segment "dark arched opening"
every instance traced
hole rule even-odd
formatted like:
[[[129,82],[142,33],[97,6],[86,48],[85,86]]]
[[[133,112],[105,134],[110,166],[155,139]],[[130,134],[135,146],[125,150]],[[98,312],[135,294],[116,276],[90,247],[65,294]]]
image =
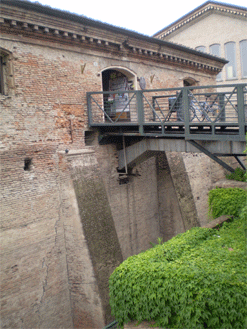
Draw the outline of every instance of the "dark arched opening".
[[[129,93],[126,93],[126,91],[134,90],[135,80],[136,78],[134,74],[129,71],[122,68],[111,68],[103,71],[102,74],[102,86],[104,92],[109,91],[109,94],[104,94],[104,109],[108,116],[113,119],[124,120],[130,120],[130,114],[129,97]]]
[[[195,79],[191,78],[185,78],[183,81],[184,88],[185,87],[191,86],[195,86],[197,85],[197,81]]]

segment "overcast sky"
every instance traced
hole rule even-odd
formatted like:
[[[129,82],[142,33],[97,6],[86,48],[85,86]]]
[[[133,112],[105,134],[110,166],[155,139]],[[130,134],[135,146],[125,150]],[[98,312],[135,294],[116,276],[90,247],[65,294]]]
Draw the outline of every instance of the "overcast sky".
[[[31,2],[37,2],[41,4],[50,6],[52,8],[59,9],[80,15],[83,15],[89,18],[137,32],[150,36],[159,31],[207,1],[195,0],[130,0],[119,1],[115,0],[43,0],[33,1]],[[247,7],[247,0],[232,0],[232,2],[225,2],[237,6]]]

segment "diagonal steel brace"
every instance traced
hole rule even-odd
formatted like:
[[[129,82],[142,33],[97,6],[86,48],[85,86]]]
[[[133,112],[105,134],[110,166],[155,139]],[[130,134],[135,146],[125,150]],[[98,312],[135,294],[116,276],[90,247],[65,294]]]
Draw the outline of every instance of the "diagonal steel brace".
[[[234,172],[235,170],[223,161],[216,156],[214,155],[209,151],[199,144],[193,140],[188,140],[188,142],[205,154],[211,158],[211,159],[215,161],[227,170],[231,172]]]

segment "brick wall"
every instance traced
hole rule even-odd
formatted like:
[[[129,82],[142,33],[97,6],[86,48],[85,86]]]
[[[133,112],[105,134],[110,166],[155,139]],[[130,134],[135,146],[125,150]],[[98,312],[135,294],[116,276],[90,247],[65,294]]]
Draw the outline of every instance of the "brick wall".
[[[2,227],[1,236],[2,242],[1,265],[1,316],[3,328],[38,327],[43,328],[63,326],[70,328],[72,325],[70,313],[71,309],[68,282],[63,222],[61,220],[58,176],[59,172],[57,160],[54,155],[57,146],[38,144],[34,145],[26,144],[1,153],[2,180],[1,189],[1,219]],[[24,162],[27,157],[32,160],[29,170],[24,170]]]
[[[3,328],[100,328],[108,318],[109,310],[105,297],[106,274],[102,280],[99,264],[90,244],[90,233],[86,232],[85,224],[82,220],[85,206],[75,187],[74,171],[76,167],[83,168],[90,163],[93,180],[100,183],[101,191],[105,191],[101,201],[104,205],[103,212],[114,223],[123,258],[147,249],[159,237],[166,239],[182,229],[179,223],[175,228],[171,222],[171,218],[165,217],[167,197],[162,193],[174,193],[171,181],[168,185],[165,176],[165,168],[154,156],[136,167],[128,184],[119,185],[119,175],[117,171],[116,145],[99,146],[96,140],[91,148],[85,145],[85,133],[88,129],[87,118],[86,91],[101,91],[101,71],[109,67],[120,66],[132,71],[138,77],[143,76],[147,83],[147,88],[181,87],[184,78],[190,76],[202,84],[210,84],[215,76],[187,67],[164,64],[145,59],[141,62],[137,58],[117,55],[113,53],[101,53],[87,49],[34,40],[22,42],[22,37],[2,38],[1,46],[12,53],[14,87],[11,95],[0,95],[0,102],[3,125],[0,148],[1,158],[1,198],[2,240],[1,268],[2,300],[1,316]],[[105,259],[102,266],[108,276],[117,264],[113,259]],[[101,238],[101,233],[95,224],[95,242]],[[163,225],[169,225],[169,234],[164,231]],[[94,156],[87,156],[88,150],[93,150]],[[93,193],[95,205],[99,201]],[[92,170],[97,161],[97,171]],[[82,169],[80,178],[85,175]],[[105,290],[99,290],[102,284]],[[65,149],[70,150],[67,156]]]

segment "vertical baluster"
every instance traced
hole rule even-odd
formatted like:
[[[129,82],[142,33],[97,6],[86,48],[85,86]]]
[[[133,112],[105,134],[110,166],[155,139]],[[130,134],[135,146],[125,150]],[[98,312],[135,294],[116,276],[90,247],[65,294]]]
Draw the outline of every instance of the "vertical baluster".
[[[244,110],[245,106],[244,101],[244,86],[243,84],[239,84],[238,86],[237,84],[237,99],[238,117],[239,131],[239,135],[241,140],[245,140],[245,115]]]
[[[184,115],[185,133],[185,139],[189,139],[190,135],[190,129],[189,125],[190,119],[190,108],[189,93],[189,89],[185,87],[182,91],[183,107]]]
[[[93,123],[92,114],[91,99],[91,93],[88,92],[87,95],[87,101],[88,117],[88,122],[89,126]]]
[[[143,130],[144,116],[143,97],[143,93],[140,89],[139,91],[136,91],[137,105],[138,118],[139,132],[142,136],[144,132]]]

